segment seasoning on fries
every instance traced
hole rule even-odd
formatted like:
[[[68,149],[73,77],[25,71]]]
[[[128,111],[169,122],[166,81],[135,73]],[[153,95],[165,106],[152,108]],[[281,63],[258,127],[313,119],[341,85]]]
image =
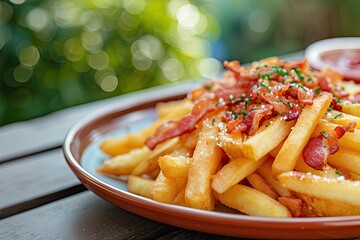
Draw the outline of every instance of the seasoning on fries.
[[[350,82],[343,81],[341,75],[329,69],[314,71],[309,68],[305,60],[283,62],[277,56],[256,62],[249,66],[242,66],[238,61],[224,62],[226,70],[222,79],[208,81],[189,93],[185,99],[168,103],[159,103],[156,107],[158,118],[153,124],[145,129],[120,137],[106,140],[99,146],[109,157],[98,170],[99,173],[128,176],[128,188],[131,192],[163,203],[213,211],[217,204],[222,204],[248,215],[272,217],[303,217],[356,215],[360,213],[360,86]]]

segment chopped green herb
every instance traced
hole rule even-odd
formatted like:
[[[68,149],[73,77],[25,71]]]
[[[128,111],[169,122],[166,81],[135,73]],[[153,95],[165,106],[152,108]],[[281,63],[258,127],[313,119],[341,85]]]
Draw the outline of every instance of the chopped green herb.
[[[293,108],[293,104],[289,101],[287,101],[287,105],[292,109]]]
[[[231,113],[233,117],[234,120],[238,119],[239,115],[239,114],[234,111],[231,112]]]
[[[279,99],[278,100],[278,101],[285,105],[287,104],[283,101],[284,100]]]
[[[213,118],[212,121],[212,125],[216,124],[215,123],[215,118]]]
[[[341,98],[336,98],[336,100],[339,104],[340,103],[343,101]]]
[[[307,89],[303,86],[301,84],[297,84],[297,87],[300,88],[306,92],[307,92]]]
[[[307,80],[308,82],[312,82],[314,80],[310,77],[308,77]]]
[[[212,85],[207,84],[203,87],[207,90],[211,90],[212,86]]]
[[[285,76],[289,74],[287,70],[282,67],[275,66],[271,67],[273,68],[274,72],[282,76]]]
[[[242,110],[240,114],[244,117],[244,118],[248,116],[249,115],[245,112],[243,111]]]
[[[251,98],[247,98],[245,99],[244,108],[247,109],[248,104],[252,102],[253,99]]]
[[[336,170],[335,169],[335,173],[340,176],[344,176],[343,175],[340,171]]]
[[[293,69],[298,76],[301,80],[304,80],[305,77],[304,76],[302,72],[301,74],[301,70],[297,67],[293,67]]]
[[[331,119],[337,119],[343,114],[340,113],[336,115]]]
[[[259,85],[267,89],[268,92],[271,93],[271,89],[268,87],[270,86],[268,86],[263,83],[259,84]]]
[[[315,94],[318,96],[320,94],[321,90],[320,88],[316,88],[315,90]]]
[[[327,110],[327,112],[329,112],[333,110],[330,106]]]
[[[322,131],[320,131],[320,134],[326,139],[328,139],[328,136],[326,132]]]

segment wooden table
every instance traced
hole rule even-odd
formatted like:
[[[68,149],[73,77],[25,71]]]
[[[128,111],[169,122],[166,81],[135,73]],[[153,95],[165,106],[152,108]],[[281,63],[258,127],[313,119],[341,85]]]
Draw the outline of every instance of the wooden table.
[[[91,112],[106,105],[115,103],[122,104],[139,97],[139,93],[134,93],[83,105],[59,111],[37,119],[12,124],[0,127],[0,239],[160,239],[164,240],[171,239],[231,239],[231,238],[186,230],[152,221],[125,211],[105,201],[85,188],[79,181],[68,166],[63,155],[61,147],[66,134],[72,125]],[[190,89],[195,84],[190,82],[177,86],[183,89]],[[161,87],[161,91],[166,91],[174,86]],[[145,90],[142,94],[151,94],[152,89]],[[298,53],[290,57],[300,57]]]
[[[223,237],[181,229],[149,220],[125,211],[107,202],[85,188],[76,177],[68,166],[63,155],[61,147],[65,136],[67,132],[73,124],[94,110],[109,104],[125,104],[140,95],[136,93],[113,98],[63,110],[37,119],[11,124],[0,128],[0,239],[164,239],[231,239]],[[194,83],[189,83],[180,85],[180,88],[190,88]],[[165,91],[174,86],[159,88]],[[151,90],[145,90],[142,94],[150,94]]]

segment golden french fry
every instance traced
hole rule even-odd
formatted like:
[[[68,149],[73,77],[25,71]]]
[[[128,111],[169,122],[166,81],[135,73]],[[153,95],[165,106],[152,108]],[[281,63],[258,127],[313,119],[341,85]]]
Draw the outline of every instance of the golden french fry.
[[[342,147],[340,147],[338,151],[334,154],[328,156],[328,163],[333,166],[342,169],[347,169],[357,174],[360,174],[360,152]]]
[[[172,204],[182,206],[188,206],[186,205],[185,196],[185,188],[179,192],[172,202]]]
[[[173,112],[177,112],[184,113],[184,115],[192,111],[193,104],[190,100],[186,99],[183,99],[181,100],[166,102],[161,102],[156,104],[156,106],[155,106],[158,118],[163,118],[168,117],[168,116],[173,114]]]
[[[266,156],[261,159],[257,161],[250,160],[244,157],[236,159],[231,161],[227,164],[220,170],[216,174],[213,179],[211,185],[212,189],[218,193],[222,193],[238,183],[243,179],[245,179],[248,175],[252,173],[264,163],[268,157]]]
[[[354,150],[359,150],[360,144],[360,130],[358,129],[354,129],[354,132],[347,132],[339,139],[338,144],[341,148],[342,147],[350,148]],[[338,124],[331,123],[324,119],[322,119],[319,123],[317,127],[314,131],[311,137],[315,137],[319,135],[321,131],[329,132],[329,133],[333,131],[336,127],[341,126]]]
[[[253,188],[262,192],[274,199],[277,200],[279,196],[279,195],[271,186],[267,181],[258,174],[257,173],[253,173],[249,175],[248,174],[247,179]]]
[[[350,123],[351,122],[355,122],[356,124],[355,128],[358,129],[360,129],[360,117],[359,117],[341,112],[333,110],[330,111],[326,113],[325,118],[328,122],[335,123],[341,125],[346,125]]]
[[[139,131],[130,133],[124,136],[105,139],[100,145],[100,149],[107,154],[111,156],[117,156],[115,155],[126,153],[131,150],[135,148],[140,148],[144,146],[146,140],[150,135],[154,133],[157,128],[158,127],[165,122],[169,120],[177,120],[181,118],[187,114],[191,112],[191,105],[181,109],[181,111],[170,111],[167,115],[162,118],[157,119],[156,121],[146,128]]]
[[[229,157],[232,160],[243,156],[242,152],[240,151],[240,147],[242,143],[243,134],[236,133],[234,134],[229,134],[225,132],[221,131],[220,131],[218,135],[218,138],[220,142],[221,147]]]
[[[306,145],[318,123],[327,110],[332,100],[332,96],[329,94],[323,94],[323,95],[314,99],[313,104],[304,108],[301,113],[293,129],[284,143],[284,144],[277,155],[273,163],[272,169],[273,171],[273,177],[277,178],[276,177],[283,172],[285,172],[293,170],[295,166],[297,161],[301,155],[303,149]]]
[[[105,174],[123,175],[127,175],[131,173],[140,162],[147,158],[148,155],[151,154],[151,149],[150,151],[147,147],[143,147],[138,149],[134,149],[127,153],[119,155],[105,161],[101,167],[97,169],[97,172]]]
[[[184,157],[180,156],[181,157],[177,157],[170,155],[167,155],[159,157],[158,162],[161,169],[164,175],[168,178],[174,178],[172,179],[181,178],[187,178],[189,173],[190,163],[191,159],[189,158]]]
[[[347,102],[340,103],[341,107],[342,106],[341,112],[342,112],[359,117],[360,117],[360,103],[354,103],[347,101]]]
[[[157,161],[160,156],[168,154],[172,152],[178,141],[178,138],[173,138],[163,143],[158,145],[145,160],[141,161],[132,172],[133,173],[130,174],[139,176],[143,174],[151,172],[154,170],[158,167],[158,163]]]
[[[325,216],[350,215],[356,215],[360,214],[360,182],[345,180],[342,178],[330,178],[322,177],[309,173],[291,172],[287,172],[279,175],[278,179],[282,185],[292,191],[297,193],[297,196],[302,198],[310,207],[315,207],[318,215]]]
[[[291,215],[287,208],[278,202],[267,195],[255,189],[248,187],[244,185],[239,184],[233,186],[225,192],[219,195],[220,202],[229,207],[239,210],[239,211],[251,216],[277,217],[291,217]]]
[[[158,176],[152,185],[151,190],[151,198],[156,201],[164,203],[171,203],[175,198],[180,191],[185,187],[186,183],[186,179],[169,179],[165,177],[161,171],[160,172]]]
[[[327,165],[321,170],[317,170],[313,168],[306,164],[302,156],[301,156],[296,163],[295,167],[293,168],[297,171],[307,173],[311,173],[319,176],[331,178],[335,178],[340,177],[338,176],[342,174],[335,169],[328,165]]]
[[[296,121],[284,121],[281,117],[277,117],[269,122],[270,124],[262,127],[259,132],[244,141],[240,147],[243,155],[249,159],[253,160],[257,160],[263,157],[281,143],[286,137],[290,132]],[[271,139],[271,141],[264,141],[264,139]]]
[[[277,192],[280,196],[285,197],[290,197],[292,196],[291,192],[287,189],[280,185],[279,181],[273,178],[272,175],[272,167],[273,159],[270,158],[255,171],[268,182]]]
[[[189,171],[188,180],[185,192],[185,198],[187,205],[193,208],[203,209],[208,210],[214,210],[214,202],[213,197],[211,193],[211,177],[217,169],[220,162],[222,156],[222,152],[221,148],[217,145],[216,138],[219,130],[217,126],[212,126],[208,119],[203,122],[203,127],[200,133],[199,139],[195,148]]]
[[[127,180],[127,183],[128,191],[135,194],[149,198],[151,198],[151,193],[150,195],[151,189],[151,187],[154,182],[154,180],[147,179],[136,176],[130,175]]]

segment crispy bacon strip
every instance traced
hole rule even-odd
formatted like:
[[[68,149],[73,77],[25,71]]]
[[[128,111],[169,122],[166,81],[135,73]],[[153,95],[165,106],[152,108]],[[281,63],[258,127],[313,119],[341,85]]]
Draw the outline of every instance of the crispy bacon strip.
[[[203,100],[205,101],[199,101],[194,107],[190,115],[185,116],[181,120],[177,121],[169,121],[165,123],[158,127],[154,134],[153,134],[148,138],[146,139],[145,144],[152,150],[159,144],[169,139],[182,135],[182,134],[190,132],[195,129],[197,123],[208,113],[214,110],[214,106],[211,102]]]
[[[306,164],[315,169],[320,170],[326,165],[326,163],[328,152],[327,152],[325,147],[324,146],[323,136],[319,135],[318,137],[310,139],[308,143],[303,150],[302,154],[305,162]]]
[[[350,123],[344,126],[338,126],[334,128],[333,132],[327,133],[329,132],[324,132],[315,138],[310,139],[308,143],[303,150],[302,154],[305,162],[311,167],[318,170],[322,170],[326,164],[328,155],[334,154],[339,150],[338,141],[346,132],[353,132],[356,125],[355,121]]]

